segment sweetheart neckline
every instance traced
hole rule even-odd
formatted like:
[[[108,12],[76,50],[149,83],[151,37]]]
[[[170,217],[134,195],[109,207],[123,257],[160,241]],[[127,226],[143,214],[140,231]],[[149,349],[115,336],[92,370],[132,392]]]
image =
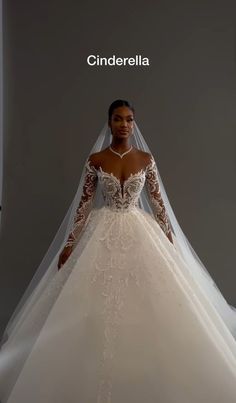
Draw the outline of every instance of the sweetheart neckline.
[[[146,168],[141,168],[138,172],[132,173],[122,182],[124,183],[121,183],[121,180],[115,176],[113,172],[110,172],[110,173],[103,170],[101,166],[99,166],[98,170],[103,174],[110,176],[111,176],[118,182],[121,187],[125,187],[123,186],[132,178],[139,175],[144,173],[146,172]]]
[[[95,166],[90,165],[91,161],[89,160],[87,160],[87,162],[88,166],[93,168],[97,173],[101,173],[109,176],[115,179],[116,181],[119,185],[121,189],[121,193],[123,197],[123,194],[122,189],[126,183],[127,182],[132,178],[141,174],[145,174],[146,176],[146,172],[149,168],[151,166],[156,163],[155,162],[153,157],[151,154],[151,159],[149,163],[147,164],[145,168],[141,168],[138,172],[132,173],[121,183],[121,180],[115,176],[113,172],[108,172],[103,170],[101,166],[100,165],[97,169]]]

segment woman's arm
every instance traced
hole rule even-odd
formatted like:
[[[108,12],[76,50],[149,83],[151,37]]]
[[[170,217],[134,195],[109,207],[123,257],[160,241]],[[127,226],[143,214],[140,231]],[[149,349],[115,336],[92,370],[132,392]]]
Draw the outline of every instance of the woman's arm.
[[[158,179],[157,169],[155,161],[152,155],[149,153],[149,162],[146,168],[146,179],[145,183],[148,193],[149,199],[151,203],[153,212],[156,220],[170,241],[173,242],[169,220],[167,215],[163,200],[160,192],[160,188],[159,184]]]
[[[80,202],[76,210],[72,227],[71,231],[65,244],[64,248],[60,254],[58,264],[58,269],[62,268],[61,267],[69,257],[78,241],[80,235],[91,210],[96,191],[98,178],[96,169],[93,164],[93,153],[87,160],[85,166],[85,174],[83,188],[81,197]]]
[[[97,173],[96,169],[93,164],[93,157],[90,155],[86,162],[85,169],[85,175],[83,189],[80,202],[76,210],[76,215],[75,213],[74,219],[73,226],[65,246],[72,246],[74,247],[77,241],[83,227],[85,223],[92,208],[92,204],[95,196],[97,185]]]

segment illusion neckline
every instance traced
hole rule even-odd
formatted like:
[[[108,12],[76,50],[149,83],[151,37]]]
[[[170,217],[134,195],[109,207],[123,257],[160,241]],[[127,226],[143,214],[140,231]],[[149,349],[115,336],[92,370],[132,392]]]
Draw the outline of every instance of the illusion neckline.
[[[149,163],[146,166],[146,167],[140,169],[139,171],[132,173],[121,183],[121,180],[112,172],[108,172],[103,170],[101,166],[100,165],[97,169],[96,167],[92,165],[90,166],[90,162],[92,162],[88,160],[87,162],[90,167],[91,169],[91,167],[94,168],[95,171],[110,176],[116,180],[119,184],[122,189],[126,183],[127,182],[132,178],[136,176],[138,176],[142,174],[146,174],[146,172],[149,168],[149,167],[153,165],[154,161],[154,159],[152,155],[151,154],[151,159]]]

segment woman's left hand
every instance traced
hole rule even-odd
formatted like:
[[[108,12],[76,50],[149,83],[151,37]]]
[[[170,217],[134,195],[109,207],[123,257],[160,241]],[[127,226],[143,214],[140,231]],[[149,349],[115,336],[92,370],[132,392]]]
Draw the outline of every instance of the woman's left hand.
[[[172,236],[171,231],[170,231],[167,236],[171,243],[174,244]]]

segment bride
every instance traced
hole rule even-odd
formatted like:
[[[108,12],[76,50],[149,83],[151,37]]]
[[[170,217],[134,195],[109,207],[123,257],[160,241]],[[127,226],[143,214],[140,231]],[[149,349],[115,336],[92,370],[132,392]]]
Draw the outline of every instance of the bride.
[[[54,242],[4,332],[0,353],[0,403],[200,403],[236,403],[236,311],[227,302],[182,232],[167,198],[154,157],[148,148],[134,120],[134,108],[125,100],[116,100],[109,106],[108,121],[86,161],[77,193],[66,219],[67,228],[60,228]]]

